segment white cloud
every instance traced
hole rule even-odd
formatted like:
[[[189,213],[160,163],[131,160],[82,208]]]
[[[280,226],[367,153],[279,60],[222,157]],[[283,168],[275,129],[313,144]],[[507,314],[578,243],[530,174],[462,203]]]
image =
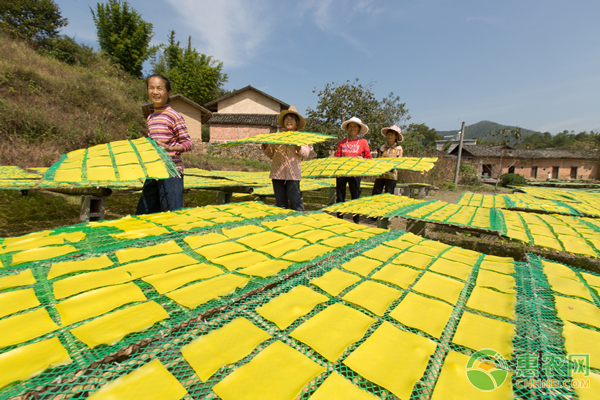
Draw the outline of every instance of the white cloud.
[[[242,0],[212,1],[202,0],[167,0],[180,15],[184,23],[191,31],[194,45],[198,50],[223,62],[228,67],[240,67],[256,57],[271,32],[273,23],[276,20],[272,14],[272,9],[266,0],[254,0],[250,2]]]

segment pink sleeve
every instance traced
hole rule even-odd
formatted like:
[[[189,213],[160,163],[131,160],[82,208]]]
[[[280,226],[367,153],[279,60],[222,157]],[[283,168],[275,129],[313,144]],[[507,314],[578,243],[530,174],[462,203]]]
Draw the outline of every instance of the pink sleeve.
[[[368,143],[364,138],[362,141],[363,147],[362,151],[363,155],[363,157],[367,159],[371,159],[372,157],[371,153],[370,152]]]
[[[183,146],[184,150],[182,152],[191,151],[193,147],[193,143],[187,129],[184,119],[179,114],[175,121],[173,128],[174,134],[176,135],[178,143]]]
[[[342,146],[342,142],[340,142],[342,141],[338,142],[338,146],[335,154],[335,157],[339,157],[341,156]]]

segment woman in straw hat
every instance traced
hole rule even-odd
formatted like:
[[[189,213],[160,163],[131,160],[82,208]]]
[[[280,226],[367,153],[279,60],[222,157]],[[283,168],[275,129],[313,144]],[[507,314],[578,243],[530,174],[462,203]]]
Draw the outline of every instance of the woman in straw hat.
[[[380,157],[403,157],[403,150],[401,146],[396,144],[403,141],[403,136],[399,127],[395,125],[383,128],[381,131],[382,135],[387,137],[387,143],[380,148]],[[394,169],[377,177],[372,190],[373,195],[382,193],[384,188],[386,193],[393,194],[397,183],[397,170]]]
[[[300,189],[301,171],[300,162],[309,155],[310,150],[309,146],[262,144],[262,149],[265,154],[272,159],[270,178],[271,178],[277,206],[283,208],[287,208],[299,211],[305,211]],[[305,124],[305,120],[297,111],[295,107],[290,106],[288,110],[281,111],[277,118],[278,124],[282,127],[284,131],[298,131],[304,128]]]
[[[363,124],[361,120],[357,117],[353,117],[342,123],[341,128],[347,132],[347,137],[339,142],[335,156],[338,157],[349,157],[372,158],[369,148],[368,142],[364,139],[359,137],[367,133],[369,129],[367,125]],[[336,202],[344,202],[346,194],[346,184],[348,184],[350,190],[351,198],[356,199],[360,197],[360,189],[361,177],[357,176],[351,177],[336,177]],[[356,224],[359,220],[359,215],[354,215],[353,219]],[[337,217],[342,217],[339,213]]]

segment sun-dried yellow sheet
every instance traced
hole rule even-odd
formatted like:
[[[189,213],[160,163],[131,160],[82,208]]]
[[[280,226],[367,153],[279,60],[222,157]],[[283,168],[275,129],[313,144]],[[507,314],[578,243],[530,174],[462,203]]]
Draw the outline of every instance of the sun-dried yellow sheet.
[[[284,235],[276,232],[268,231],[263,232],[251,235],[238,239],[237,242],[247,246],[253,249],[257,249],[257,248],[288,237]]]
[[[590,372],[589,376],[586,376],[582,373],[573,373],[572,377],[574,380],[578,380],[581,384],[576,387],[573,385],[575,392],[580,400],[600,400],[600,374]],[[582,386],[585,382],[586,387]]]
[[[477,351],[483,349],[490,348],[496,350],[506,359],[510,359],[513,349],[512,340],[515,333],[515,327],[513,324],[485,317],[465,311],[462,316],[452,341],[457,344],[464,346]]]
[[[365,281],[350,291],[345,295],[342,298],[346,301],[353,303],[362,307],[381,317],[393,301],[400,297],[402,291],[390,287],[373,281]]]
[[[515,319],[515,312],[516,298],[515,294],[510,294],[502,293],[489,289],[477,286],[473,290],[466,304],[467,307],[490,314],[503,317],[510,319]]]
[[[30,285],[35,283],[36,281],[31,270],[27,269],[19,273],[5,276],[0,278],[0,290],[3,290],[9,288],[25,286]]]
[[[597,345],[600,343],[600,332],[589,329],[582,328],[572,323],[564,321],[563,336],[565,339],[565,348],[568,354],[590,354],[590,366],[594,368],[600,368],[600,346]]]
[[[480,269],[489,270],[509,275],[516,273],[515,272],[514,262],[502,261],[489,260],[484,258],[480,265]]]
[[[564,265],[558,263],[542,260],[541,263],[543,267],[543,272],[548,276],[556,276],[571,279],[577,281],[579,281],[577,274],[570,268]]]
[[[223,228],[222,233],[229,238],[232,239],[252,234],[263,232],[266,230],[260,226],[254,225],[247,225],[245,226],[241,226],[229,229]]]
[[[554,296],[558,317],[564,320],[581,323],[593,326],[600,329],[600,309],[594,305],[590,303],[576,299],[568,298],[560,296]]]
[[[425,272],[421,278],[417,282],[412,289],[420,293],[443,300],[451,304],[456,304],[456,303],[465,284],[457,280],[433,273],[429,272]]]
[[[194,308],[209,301],[232,293],[238,288],[242,288],[248,283],[249,279],[235,274],[226,274],[184,287],[168,293],[165,295],[181,305],[190,308]]]
[[[61,256],[72,253],[78,251],[76,248],[70,245],[59,246],[45,247],[27,250],[17,253],[12,256],[12,261],[11,265],[13,266],[29,262],[49,259]]]
[[[335,371],[333,371],[330,376],[326,379],[310,398],[310,400],[331,400],[335,399],[354,400],[377,400],[378,398],[366,391],[355,386],[341,375]]]
[[[47,369],[57,366],[70,364],[72,361],[67,351],[62,345],[57,337],[56,337],[20,347],[2,354],[0,354],[0,389],[9,384],[17,381],[29,379],[41,373]]]
[[[431,241],[426,241],[412,247],[411,247],[410,251],[415,253],[419,253],[427,255],[431,257],[435,257],[437,256],[447,248],[451,247],[446,245],[445,246],[447,247],[443,248],[430,246],[428,243]]]
[[[128,282],[134,279],[126,270],[119,268],[100,271],[89,272],[55,281],[53,284],[53,288],[54,296],[57,300],[90,290],[105,286],[114,285]]]
[[[366,230],[360,230],[362,231],[358,231],[350,232],[346,234],[345,235],[349,237],[356,238],[363,240],[366,240],[378,234],[373,232],[369,232]],[[327,229],[329,229],[328,226]]]
[[[400,251],[396,248],[386,246],[382,244],[370,250],[363,252],[362,255],[366,257],[384,262],[393,256],[397,255]]]
[[[482,254],[471,250],[463,249],[458,247],[454,247],[444,253],[443,253],[441,257],[447,259],[463,263],[468,265],[473,266]]]
[[[34,289],[30,288],[28,289],[16,290],[0,294],[0,318],[24,310],[41,305],[37,297],[36,297]]]
[[[380,327],[363,343],[342,362],[363,377],[387,389],[397,396],[402,399],[408,399],[416,382],[420,380],[423,375],[429,359],[436,349],[436,343],[430,340],[418,335],[402,331],[394,327],[391,323],[384,321]]]
[[[389,315],[401,323],[410,327],[418,329],[436,338],[440,338],[442,332],[448,321],[453,310],[453,307],[443,302],[425,297],[409,292],[406,296],[395,309],[391,311]]]
[[[147,260],[126,264],[118,268],[126,271],[131,274],[132,279],[136,279],[152,275],[164,273],[179,267],[185,266],[198,263],[198,260],[184,253],[176,253],[157,257]]]
[[[212,260],[220,257],[232,254],[241,252],[248,251],[248,248],[236,242],[229,241],[201,247],[194,250],[196,252],[204,257],[208,260]]]
[[[430,263],[433,258],[424,254],[416,253],[409,251],[405,251],[393,260],[392,263],[396,264],[407,265],[419,269],[423,269]]]
[[[556,292],[571,296],[585,299],[593,303],[593,299],[589,291],[585,285],[581,281],[577,280],[577,281],[567,278],[560,277],[549,275],[551,276],[547,276],[548,282],[551,288]]]
[[[481,287],[486,287],[493,288],[497,290],[502,292],[511,294],[515,293],[515,288],[516,284],[515,280],[512,276],[494,272],[494,271],[480,269],[477,278],[476,282],[476,286]]]
[[[304,232],[312,230],[313,228],[305,225],[299,224],[292,224],[288,225],[281,226],[274,228],[274,230],[283,234],[290,236],[292,236],[302,232]]]
[[[261,253],[249,250],[240,252],[228,255],[211,260],[213,263],[224,266],[227,270],[232,271],[239,268],[243,268],[247,267],[263,262],[272,260],[268,258],[268,257]]]
[[[311,243],[315,243],[322,240],[330,238],[336,235],[335,233],[329,231],[317,229],[312,230],[303,232],[294,236],[297,238],[303,239],[308,241]]]
[[[330,247],[318,244],[314,244],[303,248],[294,252],[287,253],[280,258],[287,260],[297,262],[303,262],[310,261],[318,257],[328,253],[332,251]]]
[[[432,271],[457,278],[463,281],[465,281],[471,272],[472,271],[472,267],[463,263],[443,258],[439,258],[430,266],[429,270]]]
[[[339,303],[335,303],[317,314],[291,332],[290,336],[306,344],[322,355],[330,361],[335,362],[349,345],[359,340],[363,337],[370,325],[377,321],[357,310]]]
[[[201,235],[191,235],[184,238],[183,241],[187,243],[192,249],[196,249],[205,246],[222,242],[229,239],[225,236],[214,232],[209,234]]]
[[[156,357],[148,363],[128,374],[111,381],[89,396],[87,400],[124,400],[133,399],[156,400],[178,400],[187,395],[187,391],[183,386],[164,366]]]
[[[362,279],[355,275],[342,271],[336,268],[332,269],[320,277],[312,279],[310,283],[320,288],[332,296],[336,296],[348,287],[361,280]]]
[[[239,273],[247,275],[255,276],[259,276],[265,278],[276,274],[292,265],[292,262],[285,261],[281,260],[272,260],[268,259],[270,260],[263,261],[237,271]]]
[[[52,235],[54,236],[25,238],[22,240],[17,242],[13,242],[5,246],[4,248],[0,247],[0,254],[3,254],[11,252],[27,250],[40,248],[53,245],[60,245],[64,244],[64,235]]]
[[[245,318],[241,317],[233,320],[221,328],[201,336],[185,346],[181,350],[183,356],[192,367],[202,382],[206,382],[217,370],[223,366],[237,362],[247,356],[262,342],[271,338],[269,334],[257,327]]]
[[[351,244],[355,243],[361,239],[355,238],[350,238],[346,236],[337,236],[321,241],[323,242],[320,243],[333,248],[339,248],[347,246]]]
[[[106,287],[86,292],[63,301],[59,303],[55,306],[61,317],[61,321],[64,326],[106,313],[126,304],[136,302],[145,301],[146,297],[138,286],[131,282],[125,284]]]
[[[157,236],[169,233],[169,231],[165,228],[157,226],[143,229],[128,231],[123,233],[113,234],[109,235],[117,239],[138,239],[143,238],[149,236]]]
[[[244,400],[267,399],[294,400],[301,392],[304,386],[312,379],[323,372],[326,369],[298,351],[280,341],[276,341],[260,352],[248,363],[240,367],[213,387],[213,391],[223,400]]]
[[[509,373],[504,383],[499,387],[490,391],[483,391],[477,388],[469,381],[466,371],[466,366],[470,357],[454,351],[450,351],[445,360],[438,380],[435,386],[431,400],[444,400],[453,399],[458,397],[466,399],[499,400],[510,400],[514,398],[512,391],[511,378],[512,374]]]
[[[168,313],[157,303],[153,301],[148,302],[136,305],[110,313],[83,324],[71,330],[72,334],[88,346],[92,348],[102,344],[110,345],[114,344],[130,333],[142,331],[163,320],[169,318]]]
[[[151,246],[131,248],[121,249],[116,251],[115,254],[120,263],[124,264],[132,261],[136,261],[145,259],[159,255],[169,254],[182,252],[181,248],[175,241],[171,240],[171,241]]]
[[[159,294],[163,294],[180,287],[188,283],[199,280],[207,279],[224,273],[224,271],[215,266],[202,263],[203,264],[194,264],[166,272],[145,277],[141,279],[153,286]]]
[[[300,239],[288,238],[284,238],[286,239],[279,240],[257,248],[256,250],[266,253],[273,257],[280,257],[284,254],[290,251],[299,249],[308,245],[308,242]]]
[[[373,279],[379,280],[391,283],[405,289],[409,287],[413,283],[417,277],[422,272],[416,270],[398,265],[388,264],[378,271],[371,276],[372,280]]]
[[[357,256],[349,261],[341,265],[345,269],[349,271],[355,272],[363,276],[367,276],[370,272],[382,265],[381,261],[371,259],[360,256]]]
[[[256,308],[257,312],[266,319],[276,324],[280,330],[285,329],[297,319],[309,313],[316,305],[329,301],[328,297],[317,292],[305,286],[301,285],[294,288],[288,292],[280,295],[263,305]]]
[[[113,265],[113,262],[105,255],[98,257],[94,257],[83,260],[60,262],[52,264],[47,279],[50,280],[55,278],[61,276],[75,272],[97,270]]]
[[[59,329],[59,327],[51,318],[47,311],[43,308],[25,313],[13,316],[0,320],[0,349],[12,345],[22,343],[41,336]]]
[[[589,274],[591,273],[581,272],[581,274],[584,279],[588,284],[589,285],[595,287],[595,288],[600,289],[600,276]]]

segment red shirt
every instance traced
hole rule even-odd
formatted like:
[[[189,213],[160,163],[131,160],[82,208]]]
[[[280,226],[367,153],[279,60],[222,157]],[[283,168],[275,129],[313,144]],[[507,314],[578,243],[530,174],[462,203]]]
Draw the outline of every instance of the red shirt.
[[[368,142],[362,138],[358,138],[353,140],[349,140],[346,138],[341,140],[338,144],[337,150],[335,154],[336,157],[360,157],[370,159],[372,158],[369,148]]]

